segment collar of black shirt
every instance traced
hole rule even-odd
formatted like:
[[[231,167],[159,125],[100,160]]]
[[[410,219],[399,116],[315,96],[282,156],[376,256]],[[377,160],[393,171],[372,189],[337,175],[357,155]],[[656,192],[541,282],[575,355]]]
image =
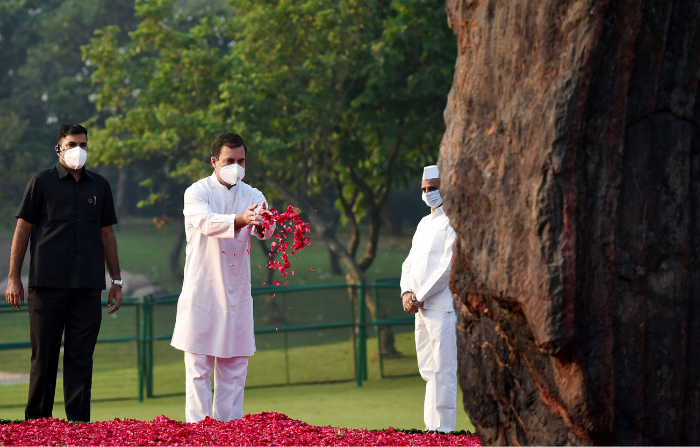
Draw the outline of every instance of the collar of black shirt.
[[[59,161],[56,166],[56,167],[58,174],[59,179],[63,179],[65,177],[69,174],[69,172]],[[83,167],[83,173],[85,174],[91,179],[93,178],[92,174],[88,170]]]

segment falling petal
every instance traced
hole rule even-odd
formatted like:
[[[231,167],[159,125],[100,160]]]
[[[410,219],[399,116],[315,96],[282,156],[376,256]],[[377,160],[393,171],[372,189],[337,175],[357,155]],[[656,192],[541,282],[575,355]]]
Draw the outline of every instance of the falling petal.
[[[229,264],[230,266],[234,266],[234,264]]]
[[[261,265],[259,265],[259,268],[262,269]]]
[[[276,286],[280,285],[279,284],[279,281],[275,280],[274,282],[273,280],[273,284]]]
[[[279,330],[280,329],[276,328],[276,332],[279,332]]]
[[[314,271],[314,268],[311,268],[311,271]]]
[[[263,283],[262,286],[266,286],[266,283]]]
[[[226,254],[223,250],[221,253]]]
[[[276,294],[274,294],[270,297],[272,298],[275,298]]]
[[[289,311],[290,310],[293,308],[289,307]]]
[[[293,269],[291,272],[294,277],[295,273]]]

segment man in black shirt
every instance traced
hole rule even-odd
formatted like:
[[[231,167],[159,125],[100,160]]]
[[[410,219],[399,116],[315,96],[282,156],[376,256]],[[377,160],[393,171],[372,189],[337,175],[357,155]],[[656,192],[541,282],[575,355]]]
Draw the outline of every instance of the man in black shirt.
[[[117,253],[116,239],[111,226],[117,223],[110,186],[102,176],[82,168],[88,155],[87,130],[79,125],[67,124],[60,129],[56,148],[59,161],[54,167],[35,174],[29,181],[16,216],[17,224],[12,243],[6,300],[18,310],[24,301],[24,292],[20,272],[28,242],[31,238],[28,298],[32,354],[28,403],[24,413],[27,420],[52,416],[61,340],[65,328],[63,375],[65,409],[68,420],[89,422],[92,375],[92,358],[101,322],[101,291],[105,289],[104,264],[112,279],[108,300],[109,314],[118,310],[122,299],[121,289],[122,285]]]

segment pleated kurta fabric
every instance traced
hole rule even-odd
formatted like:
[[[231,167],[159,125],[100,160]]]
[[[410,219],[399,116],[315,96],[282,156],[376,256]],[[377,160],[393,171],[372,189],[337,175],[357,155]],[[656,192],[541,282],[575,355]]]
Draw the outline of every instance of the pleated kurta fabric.
[[[234,223],[236,214],[245,212],[249,206],[266,202],[265,196],[258,190],[240,181],[230,189],[220,183],[214,174],[195,183],[186,190],[184,197],[184,217],[187,243],[183,287],[178,301],[176,321],[171,346],[183,351],[224,358],[253,355],[256,349],[254,337],[253,306],[251,291],[250,240],[252,229],[247,226],[235,232]],[[260,239],[268,239],[274,231],[273,227]]]

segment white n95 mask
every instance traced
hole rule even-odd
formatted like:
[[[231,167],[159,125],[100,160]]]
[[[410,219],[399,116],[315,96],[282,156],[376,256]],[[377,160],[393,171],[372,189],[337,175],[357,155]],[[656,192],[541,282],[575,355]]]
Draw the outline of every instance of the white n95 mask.
[[[87,157],[87,151],[80,147],[75,147],[64,151],[64,157],[58,156],[63,159],[68,167],[75,170],[81,169],[84,165],[86,161]]]
[[[222,180],[228,184],[235,185],[239,181],[243,179],[245,175],[245,169],[237,163],[232,164],[221,167],[220,163],[219,165],[221,168],[219,174]]]
[[[427,193],[422,193],[422,199],[429,207],[434,208],[438,207],[442,203],[442,199],[439,190],[435,190]]]

